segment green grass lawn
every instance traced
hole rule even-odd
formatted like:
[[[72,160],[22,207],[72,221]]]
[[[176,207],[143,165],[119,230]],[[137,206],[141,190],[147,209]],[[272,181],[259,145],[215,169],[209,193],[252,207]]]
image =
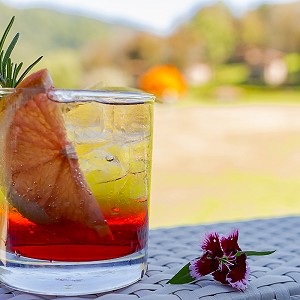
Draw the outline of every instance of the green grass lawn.
[[[258,127],[255,132],[250,132],[251,122],[256,123],[257,112],[262,118],[261,109],[270,118],[273,112],[271,108],[275,108],[275,117],[285,110],[286,118],[293,117],[292,125],[300,116],[300,90],[288,88],[266,88],[236,86],[238,92],[233,99],[217,99],[215,95],[217,87],[206,87],[191,89],[186,99],[173,104],[162,105],[162,109],[157,111],[160,123],[154,132],[157,141],[154,145],[159,153],[161,148],[170,148],[168,160],[178,152],[177,157],[167,166],[158,154],[158,161],[154,161],[151,204],[151,227],[172,226],[248,219],[300,214],[300,123],[292,128],[279,118],[282,123],[277,129],[269,132],[267,127],[260,132]],[[183,131],[179,138],[185,137],[182,143],[188,143],[187,134],[191,140],[202,139],[208,143],[212,150],[224,140],[225,150],[240,153],[246,149],[247,153],[240,168],[235,165],[236,160],[233,153],[224,163],[222,156],[222,150],[214,157],[214,151],[205,153],[189,151],[189,146],[184,147],[185,152],[178,148],[180,144],[172,144],[179,130]],[[239,122],[243,122],[243,115],[231,114],[232,119],[226,117],[227,112],[233,112],[228,107],[241,113],[244,108],[254,112],[246,131],[238,131]],[[237,123],[233,123],[228,127],[236,130],[230,134],[225,130],[219,144],[215,144],[214,135],[219,133],[219,129],[227,127],[228,123],[219,124],[220,120],[232,120]],[[208,114],[213,117],[219,117],[220,108],[225,106],[224,113],[221,119],[215,119],[203,118]],[[196,166],[193,172],[188,170],[189,160]],[[210,132],[201,131],[202,126],[214,129]],[[173,166],[180,160],[186,161],[177,166]],[[199,126],[193,126],[198,117]],[[211,165],[215,167],[214,171],[209,170]],[[213,123],[205,126],[201,122]],[[199,109],[199,117],[194,111]],[[191,147],[197,146],[197,141]],[[235,116],[238,122],[234,121]],[[174,138],[170,139],[173,134]]]
[[[300,173],[298,178],[290,179],[268,175],[263,175],[247,173],[243,173],[236,170],[232,170],[222,174],[211,176],[203,176],[192,174],[166,174],[154,177],[154,184],[156,188],[160,189],[162,195],[170,195],[169,199],[164,198],[162,199],[152,198],[151,213],[151,227],[169,226],[239,220],[287,215],[300,214]],[[188,191],[185,199],[176,201],[172,194],[182,194],[182,190]]]
[[[263,86],[237,85],[224,85],[210,84],[197,87],[191,87],[183,99],[176,104],[179,105],[188,105],[197,103],[200,104],[216,105],[225,104],[238,104],[261,103],[266,103],[273,104],[271,103],[291,104],[300,103],[300,87],[273,87]]]

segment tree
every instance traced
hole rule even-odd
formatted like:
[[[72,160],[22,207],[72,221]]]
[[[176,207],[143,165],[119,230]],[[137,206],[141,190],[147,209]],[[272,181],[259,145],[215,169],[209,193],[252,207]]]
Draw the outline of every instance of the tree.
[[[204,41],[204,45],[205,49],[204,53],[208,60],[209,61],[214,64],[219,64],[227,61],[230,57],[234,51],[236,44],[236,35],[235,20],[229,10],[223,3],[218,3],[213,6],[208,7],[199,12],[199,14],[195,21],[195,29],[199,30],[202,37]]]

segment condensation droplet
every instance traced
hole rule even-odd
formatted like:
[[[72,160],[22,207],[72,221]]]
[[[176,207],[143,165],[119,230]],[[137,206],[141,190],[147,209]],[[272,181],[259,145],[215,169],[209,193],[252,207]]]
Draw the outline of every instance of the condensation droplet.
[[[109,162],[113,161],[115,158],[113,155],[109,154],[107,155],[106,155],[105,159]]]
[[[133,200],[138,203],[140,203],[147,202],[147,198],[146,197],[143,197]]]
[[[85,187],[83,182],[81,180],[79,183],[81,188],[84,188]]]
[[[118,207],[113,207],[112,210],[114,213],[118,213],[120,210],[120,208]]]

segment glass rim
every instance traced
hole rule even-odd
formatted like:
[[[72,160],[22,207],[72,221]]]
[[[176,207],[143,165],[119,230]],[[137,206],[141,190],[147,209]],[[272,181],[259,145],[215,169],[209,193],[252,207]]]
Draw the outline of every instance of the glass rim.
[[[87,89],[70,89],[52,88],[48,89],[38,88],[0,88],[0,98],[6,96],[15,92],[24,90],[25,91],[34,93],[37,92],[46,93],[48,98],[53,101],[58,102],[66,103],[77,102],[85,102],[94,101],[107,104],[134,104],[151,103],[155,101],[155,96],[151,94],[141,91],[128,91],[125,87],[123,91],[122,88],[115,88],[91,90]]]

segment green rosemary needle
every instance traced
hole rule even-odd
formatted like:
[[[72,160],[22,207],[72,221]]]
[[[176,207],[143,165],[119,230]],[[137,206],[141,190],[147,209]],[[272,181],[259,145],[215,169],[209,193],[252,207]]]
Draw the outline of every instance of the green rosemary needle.
[[[31,65],[27,67],[23,73],[19,76],[20,71],[24,63],[13,63],[11,58],[11,54],[19,38],[19,33],[16,34],[10,43],[5,52],[3,49],[4,43],[14,22],[15,18],[13,16],[4,32],[2,37],[0,41],[0,86],[4,88],[13,88],[17,86],[24,78],[31,69],[41,60],[43,56],[40,57],[34,61]]]

